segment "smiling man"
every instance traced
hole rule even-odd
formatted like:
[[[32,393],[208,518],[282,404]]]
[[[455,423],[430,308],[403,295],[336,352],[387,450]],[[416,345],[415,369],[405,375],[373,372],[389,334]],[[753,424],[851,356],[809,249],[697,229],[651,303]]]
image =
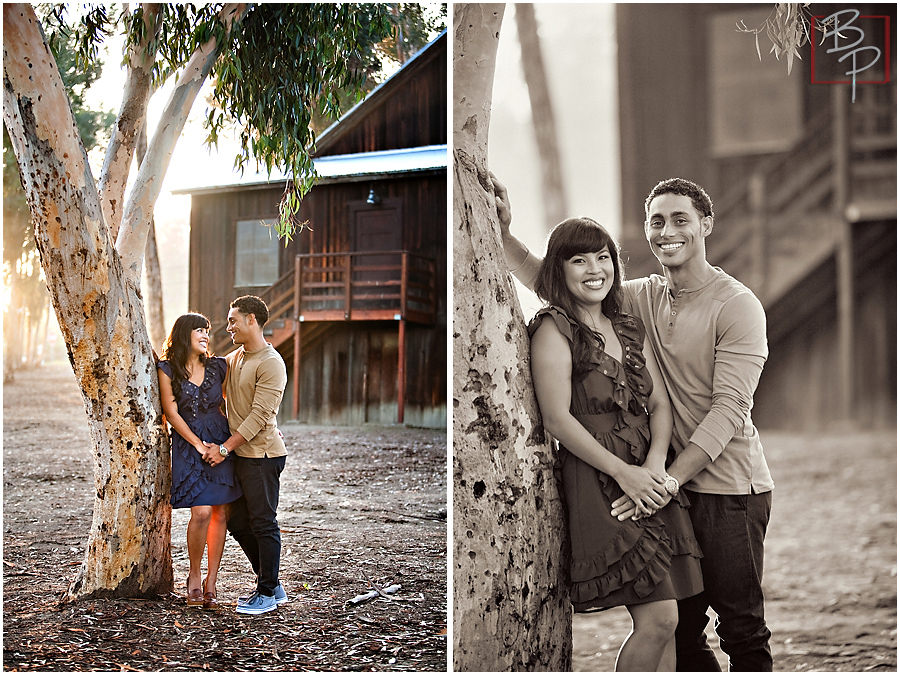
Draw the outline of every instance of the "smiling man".
[[[719,671],[719,666],[706,640],[707,608],[711,606],[718,616],[715,628],[733,671],[771,671],[773,667],[761,585],[764,538],[770,514],[773,483],[750,412],[754,394],[768,353],[765,314],[761,303],[747,287],[706,260],[705,239],[713,230],[714,216],[711,199],[699,185],[677,177],[657,183],[645,200],[645,236],[664,273],[623,282],[623,311],[641,317],[672,401],[674,459],[667,468],[674,481],[672,492],[684,489],[691,502],[691,520],[703,553],[704,593],[678,602],[679,620],[676,638],[678,671]],[[506,261],[523,284],[532,289],[541,261],[508,231],[511,217],[505,188],[494,179]],[[613,515],[622,519],[634,516],[635,507],[626,496],[614,503]]]

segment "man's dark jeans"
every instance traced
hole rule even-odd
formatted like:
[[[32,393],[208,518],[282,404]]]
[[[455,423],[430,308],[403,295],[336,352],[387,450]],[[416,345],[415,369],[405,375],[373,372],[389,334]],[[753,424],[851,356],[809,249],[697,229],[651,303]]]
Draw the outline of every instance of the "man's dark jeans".
[[[281,544],[280,531],[276,516],[279,497],[280,475],[285,465],[286,456],[270,458],[252,458],[235,456],[235,474],[244,495],[232,503],[227,528],[243,550],[257,576],[257,592],[272,597],[279,582],[279,573]]]
[[[747,672],[773,671],[773,662],[769,644],[770,632],[764,620],[764,601],[761,583],[763,568],[763,544],[772,504],[772,493],[741,495],[714,495],[685,490],[691,503],[690,514],[695,534],[703,553],[702,567],[705,592],[678,602],[679,621],[676,633],[677,671],[720,671],[719,665],[707,642],[704,631],[708,621],[707,608],[711,606],[718,616],[715,626],[723,650],[729,657],[729,670]]]

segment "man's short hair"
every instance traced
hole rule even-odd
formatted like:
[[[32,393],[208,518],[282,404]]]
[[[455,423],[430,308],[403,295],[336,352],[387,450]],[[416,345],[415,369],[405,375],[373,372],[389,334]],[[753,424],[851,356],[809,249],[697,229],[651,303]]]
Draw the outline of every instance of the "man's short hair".
[[[689,180],[681,178],[671,178],[658,182],[650,192],[645,200],[645,218],[649,218],[649,209],[651,201],[658,196],[669,193],[686,196],[690,199],[692,204],[701,217],[714,216],[712,201],[704,189],[697,184]]]
[[[251,295],[245,295],[234,299],[230,306],[237,309],[244,314],[253,314],[257,322],[262,328],[269,319],[269,311],[267,306],[261,298]]]

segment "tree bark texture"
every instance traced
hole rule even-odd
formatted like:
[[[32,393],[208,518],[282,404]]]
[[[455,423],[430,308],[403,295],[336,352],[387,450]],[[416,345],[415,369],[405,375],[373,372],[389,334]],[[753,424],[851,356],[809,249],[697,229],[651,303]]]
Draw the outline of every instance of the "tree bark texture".
[[[567,199],[560,156],[560,149],[552,101],[549,90],[533,4],[518,3],[515,10],[521,53],[521,62],[530,100],[533,125],[541,170],[544,211],[547,231],[569,216]]]
[[[453,402],[454,562],[453,647],[454,669],[461,671],[569,670],[571,663],[571,610],[565,580],[568,544],[562,506],[554,474],[554,455],[545,441],[533,393],[529,367],[529,344],[523,318],[503,257],[493,195],[486,163],[490,103],[498,38],[504,5],[456,4],[454,10],[454,355]]]
[[[52,302],[83,398],[93,444],[96,489],[93,519],[84,562],[69,591],[69,598],[103,596],[149,597],[172,590],[169,445],[163,427],[155,365],[147,335],[139,289],[125,275],[103,217],[99,197],[56,64],[31,5],[4,5],[4,120],[13,143],[33,221],[36,241]]]
[[[144,273],[146,285],[146,294],[145,303],[148,328],[152,347],[160,354],[167,334],[164,322],[164,308],[161,269],[155,232],[155,219],[151,216],[145,249],[145,262]],[[146,153],[147,143],[146,118],[140,128],[136,150],[136,155],[139,165]]]

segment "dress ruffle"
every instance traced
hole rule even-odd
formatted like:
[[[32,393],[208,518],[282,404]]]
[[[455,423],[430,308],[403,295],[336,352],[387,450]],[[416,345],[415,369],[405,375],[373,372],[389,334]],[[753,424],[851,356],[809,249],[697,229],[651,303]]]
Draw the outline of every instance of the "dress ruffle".
[[[590,559],[573,562],[570,570],[572,582],[571,596],[572,602],[578,605],[593,602],[602,603],[602,599],[617,590],[630,586],[637,597],[642,598],[650,594],[667,576],[673,552],[669,539],[662,522],[655,518],[648,518],[640,521],[626,521],[603,552]]]

